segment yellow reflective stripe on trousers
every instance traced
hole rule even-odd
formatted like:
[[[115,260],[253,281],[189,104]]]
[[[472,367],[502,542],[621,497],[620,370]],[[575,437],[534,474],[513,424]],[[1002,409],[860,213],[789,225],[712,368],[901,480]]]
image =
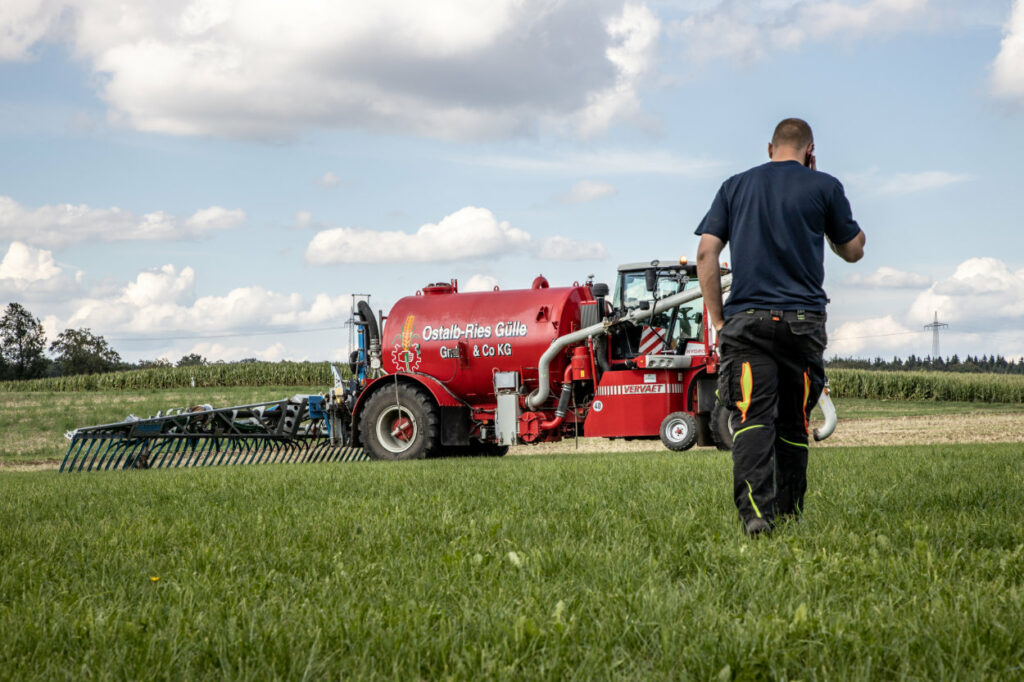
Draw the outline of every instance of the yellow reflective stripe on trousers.
[[[747,416],[747,412],[750,406],[752,393],[752,370],[749,362],[743,362],[742,366],[740,383],[742,400],[736,402],[737,407],[741,413],[741,423],[745,422]]]
[[[809,449],[809,445],[800,443],[793,442],[779,436],[778,435],[778,439],[787,444],[798,447]]]
[[[763,518],[761,513],[759,509],[756,504],[752,495],[752,487],[749,481],[745,481],[748,487],[748,498],[758,518]]]
[[[802,411],[805,433],[809,433],[808,414],[808,407],[807,403],[810,396],[810,379],[806,370],[803,374],[804,389],[803,394],[803,401],[801,409]]]
[[[764,425],[759,424],[755,424],[741,429],[733,434],[733,441],[735,442],[739,435],[745,432],[750,430],[764,427]]]

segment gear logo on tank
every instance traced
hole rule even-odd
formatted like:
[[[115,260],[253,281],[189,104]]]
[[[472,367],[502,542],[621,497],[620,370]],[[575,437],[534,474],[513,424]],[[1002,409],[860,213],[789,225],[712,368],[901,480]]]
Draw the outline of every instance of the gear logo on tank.
[[[392,353],[392,361],[396,368],[403,369],[408,372],[418,371],[420,365],[421,357],[420,343],[413,343],[413,339],[420,339],[419,335],[414,332],[415,322],[415,315],[410,314],[406,318],[402,328],[402,332],[394,337],[396,343]]]

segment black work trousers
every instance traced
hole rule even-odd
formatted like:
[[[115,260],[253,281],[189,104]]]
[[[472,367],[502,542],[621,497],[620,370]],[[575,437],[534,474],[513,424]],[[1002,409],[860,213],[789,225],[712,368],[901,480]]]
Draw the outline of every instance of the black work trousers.
[[[729,316],[719,334],[720,370],[719,399],[729,410],[733,444],[733,476],[734,498],[742,521],[757,517],[771,522],[779,515],[797,515],[803,510],[808,456],[808,415],[820,395],[824,382],[823,352],[827,341],[824,312],[778,311],[751,309]]]

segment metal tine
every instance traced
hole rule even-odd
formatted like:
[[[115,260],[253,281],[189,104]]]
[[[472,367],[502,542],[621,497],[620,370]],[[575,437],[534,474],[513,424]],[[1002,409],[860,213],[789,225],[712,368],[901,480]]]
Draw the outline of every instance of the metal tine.
[[[145,448],[146,440],[138,440],[134,443],[126,440],[121,447],[121,451],[118,455],[115,468],[122,469],[129,469],[133,468],[137,457],[138,451]]]
[[[176,439],[173,443],[174,447],[170,448],[171,442],[168,443],[168,446],[156,466],[156,468],[163,468],[164,462],[170,457],[173,461],[173,457],[181,447],[184,442],[184,439]]]
[[[77,461],[78,454],[84,445],[84,440],[80,439],[73,439],[70,444],[61,465],[59,471],[63,473],[73,450],[77,443],[77,450],[74,457],[71,460],[71,468],[73,469],[76,459]]]
[[[104,471],[114,468],[115,459],[119,459],[120,455],[129,442],[124,440],[118,441],[111,440],[111,444],[103,454],[105,461]],[[111,446],[114,449],[111,451]]]
[[[219,442],[221,439],[215,436],[206,440],[210,440],[210,445],[208,446],[206,454],[202,461],[198,466],[201,466],[205,467],[210,458],[219,452]]]
[[[245,439],[235,451],[233,461],[234,465],[243,465],[247,463],[256,447],[258,446],[258,441],[254,441],[253,439]]]
[[[137,451],[141,449],[144,445],[140,442],[132,444],[126,444],[123,448],[125,456],[123,465],[119,464],[117,468],[129,469],[133,469],[137,456]]]
[[[250,452],[252,448],[252,444],[251,439],[245,439],[233,448],[231,455],[227,460],[228,464],[232,464],[236,465],[243,464],[246,457]]]
[[[300,452],[300,446],[296,443],[292,442],[288,442],[288,447],[285,454],[285,463],[295,463],[297,457]]]
[[[252,464],[260,450],[264,447],[265,441],[262,439],[256,439],[247,443],[244,452],[240,455],[241,463],[244,464]]]
[[[206,438],[206,449],[204,450],[195,457],[189,466],[200,467],[206,467],[206,462],[217,448],[217,438]]]
[[[116,442],[113,437],[109,435],[105,438],[98,440],[96,449],[92,452],[92,456],[89,460],[89,462],[85,469],[87,471],[92,471],[95,465],[96,470],[102,469],[104,464],[107,460],[106,454]]]
[[[247,445],[245,452],[241,454],[242,464],[251,464],[264,444],[262,440],[257,440]]]
[[[212,439],[206,438],[200,440],[198,447],[195,450],[191,457],[186,460],[184,466],[189,467],[196,467],[212,446]]]
[[[184,438],[183,440],[184,445],[180,450],[177,457],[172,460],[171,468],[176,468],[181,467],[183,462],[190,456],[190,452],[194,451],[199,442],[199,439]]]
[[[111,467],[108,463],[108,468],[118,469],[122,468],[122,461],[132,445],[131,441],[127,440],[122,440],[110,455],[109,461],[113,466]]]
[[[230,457],[237,448],[237,444],[233,439],[228,439],[224,446],[221,449],[219,453],[220,457],[214,462],[214,466],[219,466],[224,464],[226,458],[229,463],[230,461]]]
[[[96,438],[89,438],[89,445],[82,457],[79,466],[78,471],[83,471],[90,454],[104,439]]]
[[[264,461],[276,446],[275,442],[269,439],[263,441],[263,446],[260,450],[255,464],[260,464],[264,463]]]
[[[176,439],[158,439],[155,446],[151,451],[150,468],[160,468],[160,464],[163,460],[174,447],[179,447],[181,442]],[[158,462],[158,456],[160,459]]]

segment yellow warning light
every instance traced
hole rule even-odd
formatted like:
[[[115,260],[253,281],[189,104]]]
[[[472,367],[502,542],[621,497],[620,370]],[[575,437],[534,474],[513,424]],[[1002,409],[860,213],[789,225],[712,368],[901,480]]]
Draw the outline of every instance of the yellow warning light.
[[[688,262],[688,258],[685,256],[680,256],[679,261],[680,265],[685,266]]]

